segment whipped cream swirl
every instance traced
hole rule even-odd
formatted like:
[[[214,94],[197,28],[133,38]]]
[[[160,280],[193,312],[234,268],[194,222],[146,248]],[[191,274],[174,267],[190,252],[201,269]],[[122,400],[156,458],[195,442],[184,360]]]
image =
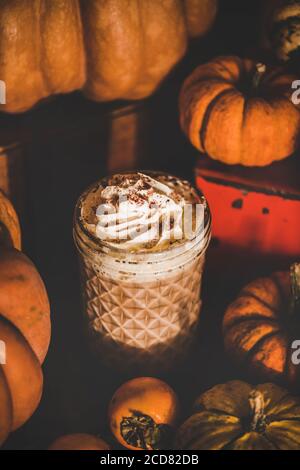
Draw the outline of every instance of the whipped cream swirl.
[[[122,244],[122,248],[137,249],[148,247],[159,248],[167,243],[184,239],[184,231],[183,216],[184,212],[189,213],[184,208],[186,204],[184,197],[167,185],[145,174],[139,173],[133,178],[128,175],[118,175],[119,179],[111,179],[101,193],[101,202],[96,211],[97,222],[96,229],[96,235],[99,239],[108,241],[113,247]]]

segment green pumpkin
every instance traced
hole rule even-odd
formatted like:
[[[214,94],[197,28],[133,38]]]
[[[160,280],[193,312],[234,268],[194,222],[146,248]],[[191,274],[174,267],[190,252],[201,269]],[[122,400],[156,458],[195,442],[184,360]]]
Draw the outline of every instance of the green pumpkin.
[[[242,381],[231,381],[224,384],[217,385],[200,396],[195,403],[194,414],[183,423],[178,432],[176,442],[176,448],[184,450],[300,450],[300,399],[293,397],[285,390],[271,383],[260,385],[254,387]]]
[[[287,61],[297,59],[300,55],[300,0],[267,0],[265,3],[265,7],[263,31],[263,41],[266,48],[278,59],[282,61]]]

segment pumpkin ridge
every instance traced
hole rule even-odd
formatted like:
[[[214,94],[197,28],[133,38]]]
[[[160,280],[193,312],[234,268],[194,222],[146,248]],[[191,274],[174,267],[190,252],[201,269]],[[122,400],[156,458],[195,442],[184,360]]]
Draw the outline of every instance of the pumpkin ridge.
[[[244,98],[245,102],[245,106],[248,100],[246,94],[240,88],[240,84],[241,84],[246,80],[247,74],[245,63],[240,57],[236,56],[235,59],[237,65],[239,70],[239,78],[237,82],[235,84],[235,89],[241,93]],[[245,110],[243,108],[243,118],[242,123],[244,128],[244,114]]]
[[[239,417],[232,415],[229,414],[225,412],[219,411],[217,413],[211,412],[212,411],[205,408],[201,411],[195,413],[188,418],[183,424],[183,427],[186,423],[190,422],[190,420],[198,418],[202,415],[206,413],[210,413],[220,417],[232,417],[238,420],[236,424],[240,423],[240,421]],[[195,449],[195,447],[191,447],[189,446],[194,446],[198,439],[201,438],[201,428],[200,430],[200,435],[196,434],[195,435],[191,434],[187,440],[186,438],[185,445],[185,450],[191,450]],[[195,431],[197,430],[196,428]]]
[[[226,84],[232,85],[232,89],[235,90],[235,82],[232,80],[226,79],[222,77],[215,77],[205,76],[201,76],[201,78],[199,78],[192,83],[190,84],[188,84],[188,89],[191,89],[199,84],[201,84],[206,82],[209,80],[210,83],[223,84],[225,83]]]
[[[234,443],[245,435],[245,431],[242,431],[240,434],[227,443],[221,450],[225,450],[224,451],[228,450],[232,450],[232,447]]]
[[[239,417],[228,412],[219,410],[215,408],[207,408],[203,405],[198,406],[200,407],[195,407],[194,410],[195,413],[200,413],[204,411],[208,411],[219,416],[224,416],[238,418],[239,420]]]
[[[245,126],[248,110],[248,105],[249,101],[245,96],[244,98],[244,102],[243,113],[241,125],[241,134]],[[242,147],[242,151],[243,153],[243,149]],[[241,135],[242,137],[242,134]]]
[[[223,70],[227,71],[230,76],[232,76],[232,70],[222,61],[225,60],[227,61],[231,59],[237,66],[240,72],[241,70],[240,65],[238,61],[236,60],[237,58],[237,56],[218,56],[213,62],[222,67],[223,69]],[[232,77],[232,83],[236,83],[236,79],[235,81]]]
[[[268,333],[258,340],[257,343],[245,353],[245,357],[243,361],[241,362],[245,363],[251,360],[251,356],[255,355],[261,348],[262,350],[263,344],[264,342],[272,337],[277,336],[278,336],[278,333],[280,333],[280,329],[279,331],[275,331]]]
[[[39,404],[41,400],[43,391],[43,375],[40,362],[38,358],[32,348],[30,344],[19,329],[9,320],[7,318],[0,316],[2,322],[9,327],[13,333],[13,336],[15,336],[17,341],[21,340],[24,344],[30,358],[31,364],[30,368],[32,373],[32,367],[36,367],[36,372],[38,373],[40,381],[35,391],[35,397],[37,401],[35,406],[33,407],[32,402],[28,412],[26,408],[26,416],[24,419],[24,411],[21,406],[21,415],[22,419],[20,421],[20,404],[19,400],[15,401],[15,389],[11,386],[16,384],[14,384],[14,377],[10,383],[10,380],[13,376],[7,372],[3,366],[1,366],[2,371],[7,383],[8,389],[10,393],[12,405],[12,431],[14,431],[24,424],[33,413]]]
[[[274,446],[276,450],[280,450],[280,448],[277,443],[273,441],[269,438],[265,432],[263,433],[262,434],[264,438],[265,439],[273,446]]]
[[[252,292],[249,290],[247,290],[247,287],[241,290],[240,297],[248,297],[252,298],[260,303],[265,307],[270,309],[272,311],[276,311],[276,312],[280,311],[270,304],[268,302],[261,298],[253,292]]]
[[[236,90],[234,89],[227,89],[222,91],[216,96],[215,96],[209,104],[205,112],[202,122],[201,128],[199,133],[201,145],[204,150],[204,153],[206,153],[205,142],[207,131],[208,126],[211,114],[214,108],[217,104],[218,100],[229,94],[236,94]]]
[[[264,86],[267,85],[271,87],[274,85],[273,82],[275,80],[279,77],[282,76],[282,68],[278,67],[278,68],[272,70],[265,73],[263,78],[262,79],[262,83]]]
[[[224,332],[229,332],[231,328],[236,326],[241,323],[245,321],[255,321],[264,323],[268,323],[270,325],[278,325],[278,328],[279,327],[277,319],[273,319],[265,316],[257,312],[253,312],[253,314],[249,315],[250,314],[243,316],[237,316],[229,323],[224,327]]]
[[[299,422],[300,422],[300,418],[296,417],[292,418],[293,417],[283,418],[276,418],[276,415],[271,415],[267,417],[269,418],[270,423],[274,423],[278,422],[279,423],[284,421]],[[273,417],[274,416],[274,419],[270,419]]]
[[[23,333],[16,324],[13,323],[10,319],[6,317],[0,312],[0,320],[4,322],[5,323],[9,324],[12,328],[17,330],[18,332],[22,337],[24,341],[32,352],[35,357],[39,363],[41,365],[40,361],[36,353],[33,349],[30,343]],[[5,374],[3,370],[4,375],[5,377]]]

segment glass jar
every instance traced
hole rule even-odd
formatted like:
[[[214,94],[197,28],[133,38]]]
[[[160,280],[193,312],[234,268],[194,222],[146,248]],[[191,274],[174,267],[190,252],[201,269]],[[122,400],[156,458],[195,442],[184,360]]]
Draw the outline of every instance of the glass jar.
[[[75,210],[74,223],[74,239],[79,253],[84,303],[88,321],[88,329],[93,349],[99,353],[103,361],[118,369],[146,373],[156,373],[169,370],[178,365],[178,361],[184,358],[194,337],[201,305],[201,288],[206,249],[209,243],[211,234],[211,219],[208,207],[205,203],[203,222],[192,239],[183,240],[178,244],[172,244],[160,251],[141,251],[131,252],[120,247],[113,247],[108,243],[95,237],[86,229],[82,219],[82,205],[89,193],[101,183],[100,181],[88,189],[79,199]]]

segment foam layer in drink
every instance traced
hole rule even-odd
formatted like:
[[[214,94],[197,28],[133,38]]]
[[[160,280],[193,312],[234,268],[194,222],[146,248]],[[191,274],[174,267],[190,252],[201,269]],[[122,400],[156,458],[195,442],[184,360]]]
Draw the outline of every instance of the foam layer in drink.
[[[171,245],[180,243],[193,238],[203,223],[206,204],[204,199],[199,196],[195,190],[188,182],[175,177],[162,174],[145,174],[137,172],[118,174],[106,179],[95,185],[82,197],[80,210],[82,223],[86,231],[92,235],[94,239],[98,239],[112,247],[123,249],[127,252],[146,251],[158,251],[166,249]]]

